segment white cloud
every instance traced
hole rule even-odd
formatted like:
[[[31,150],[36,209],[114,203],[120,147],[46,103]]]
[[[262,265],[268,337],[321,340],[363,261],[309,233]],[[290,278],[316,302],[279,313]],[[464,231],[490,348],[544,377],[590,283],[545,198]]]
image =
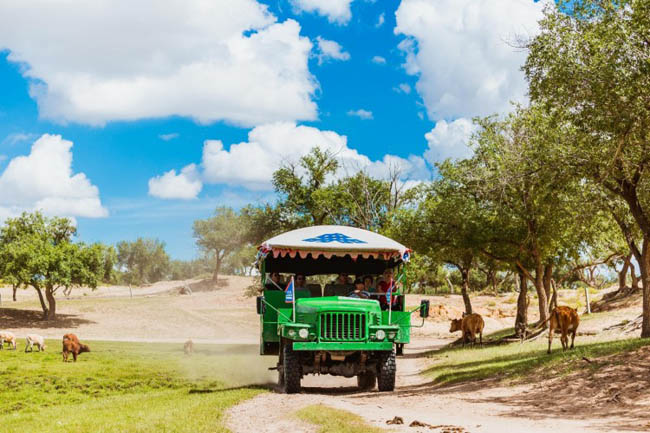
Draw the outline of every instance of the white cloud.
[[[386,60],[384,57],[376,55],[371,60],[373,63],[378,64],[386,64]]]
[[[165,141],[169,141],[179,137],[179,133],[169,133],[165,134],[161,134],[158,136],[161,140]]]
[[[1,144],[11,146],[22,142],[34,140],[38,135],[30,133],[16,132],[18,133],[12,133],[3,139]]]
[[[367,120],[373,119],[373,113],[370,111],[363,109],[359,109],[357,110],[351,110],[346,113],[350,116],[359,117],[360,119]]]
[[[23,211],[40,210],[49,215],[92,217],[106,217],[108,213],[101,203],[98,188],[91,183],[84,173],[72,174],[72,142],[64,139],[59,135],[44,134],[32,144],[30,155],[14,157],[0,175],[0,218],[16,215]]]
[[[405,83],[400,83],[398,86],[393,89],[394,90],[399,93],[410,94],[411,90],[411,88],[409,84]]]
[[[385,15],[383,12],[379,15],[376,25],[375,23],[375,27],[379,28],[380,27],[384,24],[385,20]]]
[[[327,61],[331,59],[335,60],[346,61],[350,59],[350,54],[343,50],[341,45],[334,41],[324,39],[319,36],[316,39],[317,45],[317,49],[316,56],[318,59],[318,64],[320,65]]]
[[[175,170],[170,170],[162,175],[150,179],[148,183],[149,189],[149,195],[160,198],[167,199],[192,199],[196,198],[202,188],[202,182],[200,178],[195,164],[190,164],[182,169],[178,176]]]
[[[430,171],[424,159],[414,155],[404,158],[393,155],[386,155],[380,160],[373,160],[348,146],[347,137],[332,131],[325,131],[312,127],[282,122],[259,126],[250,131],[247,141],[231,145],[227,150],[221,140],[207,140],[204,144],[201,176],[204,183],[215,184],[224,184],[234,187],[243,187],[248,190],[261,191],[272,191],[272,173],[287,162],[295,163],[315,146],[336,155],[340,163],[340,168],[334,179],[363,170],[373,176],[386,179],[392,170],[400,169],[402,181],[430,179]],[[173,171],[160,176],[172,178],[178,177]]]
[[[99,125],[115,120],[131,120],[176,115],[190,117],[202,123],[224,120],[235,124],[251,126],[267,122],[317,118],[317,108],[312,99],[318,85],[307,68],[311,44],[308,38],[300,36],[300,25],[292,19],[279,23],[266,7],[253,0],[237,0],[213,2],[202,0],[169,0],[162,8],[159,1],[66,0],[65,5],[47,0],[35,0],[28,2],[2,2],[0,9],[0,50],[9,49],[9,61],[24,63],[23,75],[31,79],[30,94],[38,101],[40,116],[51,120]]]
[[[299,12],[303,11],[306,12],[316,13],[327,18],[330,23],[344,24],[348,23],[351,18],[351,14],[350,5],[353,0],[290,0],[295,9]]]
[[[538,32],[538,21],[542,16],[544,2],[534,2],[530,0],[402,0],[396,14],[397,26],[394,32],[409,37],[400,43],[399,48],[406,53],[405,69],[411,74],[420,74],[417,89],[426,104],[429,117],[434,120],[490,114],[511,109],[509,101],[525,101],[526,84],[520,68],[527,53],[512,46],[517,36],[532,36]]]
[[[446,158],[459,159],[470,157],[473,151],[468,146],[472,133],[476,131],[476,126],[469,120],[464,118],[461,118],[449,123],[444,120],[438,121],[433,129],[425,135],[429,147],[424,154],[424,158],[432,165],[436,162],[445,160]]]

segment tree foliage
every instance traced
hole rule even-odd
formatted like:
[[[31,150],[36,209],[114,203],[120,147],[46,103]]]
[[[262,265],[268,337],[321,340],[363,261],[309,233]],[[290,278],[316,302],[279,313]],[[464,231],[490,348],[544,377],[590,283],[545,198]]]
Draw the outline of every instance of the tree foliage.
[[[159,281],[167,277],[169,270],[169,257],[165,250],[165,244],[157,239],[151,239],[139,238],[135,241],[122,241],[117,244],[117,262],[123,273],[124,282],[131,285],[139,285]]]
[[[524,68],[530,83],[530,93],[533,101],[544,106],[548,113],[568,126],[563,145],[556,151],[577,175],[590,179],[614,197],[625,203],[628,213],[643,236],[640,250],[633,251],[640,265],[643,284],[643,313],[642,336],[650,338],[650,179],[648,172],[650,165],[650,140],[648,129],[650,122],[650,4],[643,0],[574,0],[561,2],[557,8],[548,8],[541,24],[541,33],[528,44],[530,52]]]
[[[222,262],[227,255],[232,253],[242,246],[246,242],[246,237],[250,235],[248,220],[229,207],[218,207],[213,216],[204,220],[196,220],[193,227],[194,235],[197,244],[205,254],[214,254],[215,265],[213,275],[213,282],[217,282]]]
[[[34,213],[24,213],[19,217],[7,219],[0,232],[0,272],[4,278],[18,285],[33,287],[37,291],[45,319],[54,319],[56,315],[56,292],[62,288],[69,289],[80,286],[95,288],[106,274],[107,260],[110,256],[110,249],[100,244],[87,245],[73,242],[73,237],[76,233],[76,228],[68,218],[47,218],[39,212]]]

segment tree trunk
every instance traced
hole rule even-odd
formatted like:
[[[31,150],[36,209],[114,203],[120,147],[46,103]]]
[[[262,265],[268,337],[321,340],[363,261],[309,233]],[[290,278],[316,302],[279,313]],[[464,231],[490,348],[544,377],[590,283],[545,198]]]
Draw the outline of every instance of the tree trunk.
[[[43,319],[46,320],[48,315],[48,308],[45,303],[44,297],[42,291],[38,285],[33,286],[37,292],[39,299],[43,312]]]
[[[46,320],[54,320],[56,317],[56,301],[54,295],[54,291],[53,287],[46,287],[46,296],[48,303],[48,311],[46,316]]]
[[[543,323],[543,328],[546,329],[547,311],[547,306],[548,300],[543,281],[545,276],[545,268],[540,264],[536,267],[535,282],[535,286],[538,297],[538,306],[540,317],[540,323]]]
[[[547,264],[544,268],[543,285],[547,300],[550,299],[551,295],[551,283],[553,271],[553,265],[551,264]]]
[[[18,284],[14,284],[12,285],[13,293],[13,301],[16,302],[17,300],[17,290],[19,286]]]
[[[650,235],[645,235],[643,242],[640,267],[643,291],[642,327],[641,338],[650,338]]]
[[[626,280],[627,274],[631,264],[630,261],[631,257],[631,253],[626,257],[624,257],[624,262],[623,266],[621,270],[618,274],[619,278],[619,288],[621,289],[626,287]],[[634,276],[634,270],[632,265],[632,269],[631,272]]]
[[[221,259],[219,251],[217,251],[215,257],[216,255],[216,263],[212,279],[215,286],[218,282],[218,277],[220,269]]]
[[[469,277],[470,269],[460,269],[462,277],[462,283],[461,292],[465,306],[466,314],[472,314],[472,308],[470,299],[468,294],[469,288]]]
[[[515,334],[519,337],[524,339],[525,335],[527,324],[527,310],[528,306],[527,291],[527,279],[521,271],[519,274],[520,284],[519,294],[517,302],[517,311],[515,325]]]
[[[640,288],[640,278],[637,276],[636,271],[634,266],[631,262],[629,268],[630,272],[631,280],[631,285],[632,289],[637,290],[641,289]]]
[[[493,291],[495,296],[498,296],[498,288],[496,275],[496,271],[492,271],[491,276],[491,282]]]

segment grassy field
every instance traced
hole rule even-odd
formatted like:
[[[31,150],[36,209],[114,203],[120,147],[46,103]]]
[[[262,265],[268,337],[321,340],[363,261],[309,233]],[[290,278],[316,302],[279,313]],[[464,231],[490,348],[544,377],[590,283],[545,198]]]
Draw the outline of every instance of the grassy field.
[[[386,430],[375,427],[368,424],[359,416],[350,412],[336,409],[320,404],[306,407],[298,411],[295,415],[300,419],[308,423],[313,424],[319,427],[318,433],[376,433],[385,432]]]
[[[507,381],[523,381],[534,371],[536,375],[542,374],[543,376],[568,374],[580,368],[600,368],[601,364],[584,362],[583,358],[591,359],[617,353],[631,351],[650,344],[650,339],[641,339],[637,338],[604,340],[600,337],[577,337],[575,350],[562,351],[558,336],[553,340],[552,355],[546,355],[548,340],[543,338],[530,342],[493,346],[458,348],[447,348],[431,354],[430,359],[434,362],[422,373],[440,384],[450,384],[490,378]]]
[[[270,361],[256,354],[257,347],[198,345],[193,356],[184,356],[181,344],[156,344],[97,342],[89,342],[92,352],[81,355],[77,363],[62,363],[60,351],[60,341],[47,341],[48,349],[42,353],[26,353],[6,350],[0,351],[0,424],[3,432],[216,432],[226,431],[222,419],[225,409],[266,390],[258,384],[270,379],[267,368]]]

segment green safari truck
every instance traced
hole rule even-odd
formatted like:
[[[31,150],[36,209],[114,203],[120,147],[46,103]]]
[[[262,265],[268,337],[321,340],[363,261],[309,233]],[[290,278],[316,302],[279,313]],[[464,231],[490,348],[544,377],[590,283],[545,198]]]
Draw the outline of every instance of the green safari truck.
[[[302,377],[307,374],[326,374],[357,378],[360,389],[368,390],[378,386],[379,391],[391,391],[395,388],[396,366],[395,357],[410,340],[411,314],[417,310],[422,318],[428,317],[429,303],[425,300],[415,309],[407,311],[403,289],[406,285],[405,270],[410,254],[409,249],[395,241],[373,232],[345,226],[314,226],[287,232],[266,241],[258,249],[257,264],[262,280],[263,294],[257,298],[257,311],[260,317],[260,355],[278,356],[277,367],[280,387],[286,393],[300,392]],[[349,281],[344,281],[347,274],[358,278],[371,277],[374,286],[360,295]],[[306,276],[310,284],[291,283],[293,295],[287,293],[288,284],[294,275]],[[319,284],[315,282],[338,276],[337,282]],[[278,281],[278,274],[283,275],[287,281]]]

